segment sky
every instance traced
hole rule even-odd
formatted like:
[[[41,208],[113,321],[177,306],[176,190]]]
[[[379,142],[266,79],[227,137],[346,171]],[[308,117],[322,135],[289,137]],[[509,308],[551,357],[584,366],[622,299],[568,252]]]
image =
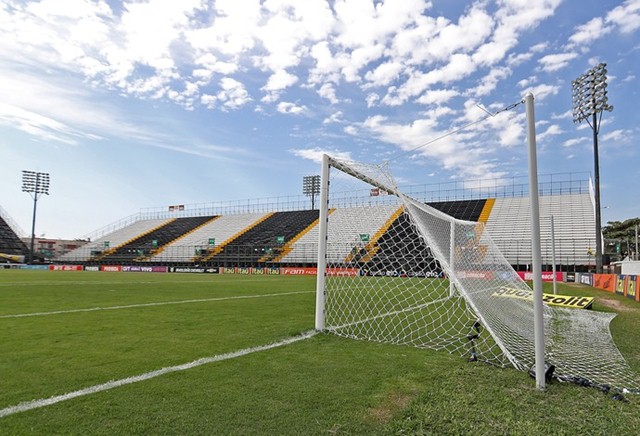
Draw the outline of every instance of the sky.
[[[387,162],[400,185],[430,184],[528,175],[525,105],[502,111],[532,93],[534,97],[539,174],[594,173],[593,133],[588,124],[572,121],[572,81],[599,63],[607,63],[608,99],[614,111],[603,113],[599,144],[602,222],[640,217],[640,117],[638,107],[640,83],[640,0],[470,0],[152,0],[140,1],[68,0],[0,1],[0,206],[27,235],[32,227],[33,199],[22,190],[22,169],[50,173],[50,191],[37,202],[36,236],[77,239],[147,208],[302,194],[302,176],[319,174],[321,154],[371,163]]]

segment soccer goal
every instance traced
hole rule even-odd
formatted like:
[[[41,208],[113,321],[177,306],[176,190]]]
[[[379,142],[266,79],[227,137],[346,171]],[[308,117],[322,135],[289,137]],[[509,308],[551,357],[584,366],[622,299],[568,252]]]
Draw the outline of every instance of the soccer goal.
[[[520,370],[530,370],[535,364],[533,299],[531,290],[512,268],[492,241],[482,221],[466,221],[455,218],[401,193],[394,179],[385,166],[343,161],[325,156],[322,171],[317,289],[316,329],[344,337],[440,350],[502,367],[512,366]],[[545,339],[545,361],[556,368],[554,374],[558,379],[604,388],[639,392],[638,376],[629,367],[615,345],[609,330],[609,324],[615,315],[593,311],[557,308],[544,305],[543,312]]]

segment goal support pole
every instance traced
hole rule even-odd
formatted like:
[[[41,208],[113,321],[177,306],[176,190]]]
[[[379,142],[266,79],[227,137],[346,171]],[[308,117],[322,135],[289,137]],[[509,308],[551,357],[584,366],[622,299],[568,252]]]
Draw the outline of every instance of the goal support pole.
[[[329,156],[324,154],[322,159],[321,174],[320,200],[319,209],[319,226],[318,247],[317,270],[316,297],[315,328],[318,332],[324,330],[325,326],[325,291],[326,269],[327,238],[328,216],[329,167]]]
[[[529,170],[529,191],[531,207],[532,266],[533,286],[534,335],[535,363],[536,387],[541,390],[545,390],[545,349],[542,289],[541,264],[540,219],[537,160],[535,127],[534,98],[532,93],[528,93],[525,97]]]

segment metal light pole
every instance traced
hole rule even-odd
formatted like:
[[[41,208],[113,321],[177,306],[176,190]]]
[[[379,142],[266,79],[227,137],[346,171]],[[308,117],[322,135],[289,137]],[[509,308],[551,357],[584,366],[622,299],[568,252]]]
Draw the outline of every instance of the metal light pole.
[[[573,81],[572,80],[573,99],[573,123],[580,123],[585,119],[593,131],[594,153],[594,169],[596,238],[596,273],[602,273],[603,267],[602,252],[601,218],[600,195],[599,168],[598,145],[598,135],[603,111],[613,111],[613,106],[608,105],[607,100],[606,63],[601,63]]]
[[[303,194],[308,195],[306,196],[311,196],[311,202],[312,210],[315,209],[315,195],[320,193],[320,186],[321,182],[320,175],[316,175],[312,176],[303,176]]]
[[[38,197],[42,194],[49,195],[49,185],[50,181],[49,174],[45,173],[23,170],[22,183],[22,191],[30,194],[34,201],[31,236],[29,259],[29,264],[33,263],[35,232],[36,213]]]

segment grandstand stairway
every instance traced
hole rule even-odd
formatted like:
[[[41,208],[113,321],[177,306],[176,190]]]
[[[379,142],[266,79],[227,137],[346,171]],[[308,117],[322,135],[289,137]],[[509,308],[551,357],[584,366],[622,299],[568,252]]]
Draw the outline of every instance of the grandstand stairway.
[[[319,214],[318,210],[305,210],[301,211],[295,211],[277,212],[269,216],[248,230],[240,234],[234,239],[218,249],[215,254],[206,260],[222,266],[229,264],[240,266],[252,266],[262,263],[268,263],[279,257],[288,242],[304,231],[308,231],[310,225],[317,221]]]
[[[349,263],[354,263],[366,269],[376,271],[404,271],[409,273],[413,270],[418,271],[426,271],[427,267],[433,260],[433,255],[411,224],[406,213],[396,213],[391,217],[391,221],[382,228],[383,234],[374,236],[373,240],[357,253],[353,253],[345,259]],[[476,222],[487,222],[494,201],[482,200],[459,200],[461,201],[440,202],[428,203],[428,205],[457,219]],[[439,272],[439,268],[433,272]],[[400,241],[404,241],[401,245]]]
[[[164,246],[217,218],[216,216],[205,216],[203,217],[192,217],[178,218],[164,222],[164,223],[110,250],[105,251],[99,259],[111,262],[122,262],[141,261],[154,254]]]

